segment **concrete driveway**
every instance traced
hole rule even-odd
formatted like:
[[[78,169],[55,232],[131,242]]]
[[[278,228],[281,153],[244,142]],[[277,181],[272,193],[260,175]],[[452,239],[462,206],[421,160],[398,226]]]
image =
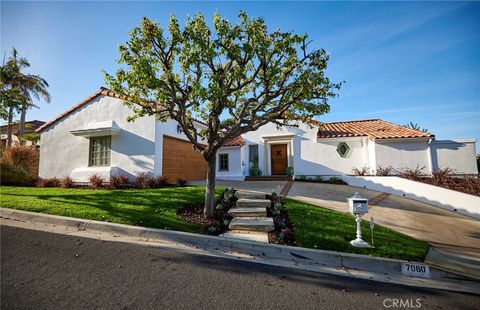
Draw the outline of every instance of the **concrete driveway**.
[[[425,241],[453,246],[459,246],[480,249],[480,221],[475,219],[406,198],[391,195],[369,208],[369,213],[365,215],[366,220],[373,216],[376,223]],[[295,182],[286,197],[342,212],[347,212],[346,198],[351,196],[356,192],[370,200],[382,194],[382,193],[366,189],[343,185],[337,185],[300,182]]]

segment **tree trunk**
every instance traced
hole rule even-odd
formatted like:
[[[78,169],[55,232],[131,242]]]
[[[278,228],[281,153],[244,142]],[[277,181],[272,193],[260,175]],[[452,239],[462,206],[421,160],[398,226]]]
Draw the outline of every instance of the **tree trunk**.
[[[8,110],[8,116],[7,133],[7,141],[6,145],[7,147],[11,147],[12,143],[12,129],[13,113],[13,109],[11,106]]]
[[[24,105],[21,110],[20,120],[19,125],[18,137],[19,139],[20,145],[24,145],[25,144],[25,140],[23,138],[25,130],[26,109],[26,108]]]
[[[207,170],[206,187],[204,213],[207,217],[213,217],[214,210],[215,206],[215,188],[216,166],[216,153],[207,161],[208,165]]]

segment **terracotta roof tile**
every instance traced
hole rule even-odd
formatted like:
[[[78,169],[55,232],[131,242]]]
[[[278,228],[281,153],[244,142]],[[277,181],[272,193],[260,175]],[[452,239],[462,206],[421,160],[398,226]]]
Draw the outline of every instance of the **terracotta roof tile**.
[[[378,119],[370,119],[368,120],[363,120],[339,122],[323,123],[319,124],[319,129],[317,133],[317,138],[358,137],[367,137],[372,140],[380,139],[399,138],[409,138],[434,137],[433,134],[424,132],[398,125]]]
[[[223,145],[224,147],[233,146],[241,146],[245,145],[245,141],[244,140],[241,136],[238,136],[236,137],[226,141]]]

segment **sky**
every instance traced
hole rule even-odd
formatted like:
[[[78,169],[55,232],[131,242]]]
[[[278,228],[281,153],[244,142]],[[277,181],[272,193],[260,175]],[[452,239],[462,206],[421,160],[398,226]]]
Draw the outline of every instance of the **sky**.
[[[326,74],[332,82],[346,81],[337,98],[330,100],[331,112],[316,118],[323,122],[378,118],[402,125],[413,122],[435,134],[437,139],[473,138],[480,142],[480,2],[289,2],[285,1],[229,2],[212,1],[208,2],[66,2],[13,2],[1,1],[0,43],[2,56],[10,54],[12,46],[16,48],[21,56],[27,57],[31,64],[28,72],[41,75],[48,81],[52,100],[49,104],[42,101],[36,102],[40,109],[28,110],[27,119],[50,120],[105,85],[102,70],[113,73],[117,70],[118,44],[127,41],[129,31],[140,23],[144,15],[163,26],[167,25],[169,15],[173,13],[183,23],[187,17],[202,11],[208,21],[216,11],[231,21],[236,21],[239,10],[245,11],[252,17],[263,17],[272,31],[277,29],[310,35],[312,48],[324,48],[331,56]],[[477,142],[477,154],[480,147]]]

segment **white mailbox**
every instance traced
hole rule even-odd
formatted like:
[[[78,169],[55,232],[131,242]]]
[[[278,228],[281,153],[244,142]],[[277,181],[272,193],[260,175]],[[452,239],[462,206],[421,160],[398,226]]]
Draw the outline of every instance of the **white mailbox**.
[[[353,197],[347,198],[349,208],[349,212],[355,214],[363,214],[368,213],[368,199],[366,198],[361,197],[358,192],[356,192]]]
[[[351,241],[350,244],[355,247],[359,247],[363,248],[371,246],[368,243],[362,240],[361,227],[361,218],[363,214],[368,213],[368,199],[362,197],[356,192],[353,197],[347,198],[349,210],[349,212],[355,214],[355,219],[357,226],[356,235],[356,239]]]

